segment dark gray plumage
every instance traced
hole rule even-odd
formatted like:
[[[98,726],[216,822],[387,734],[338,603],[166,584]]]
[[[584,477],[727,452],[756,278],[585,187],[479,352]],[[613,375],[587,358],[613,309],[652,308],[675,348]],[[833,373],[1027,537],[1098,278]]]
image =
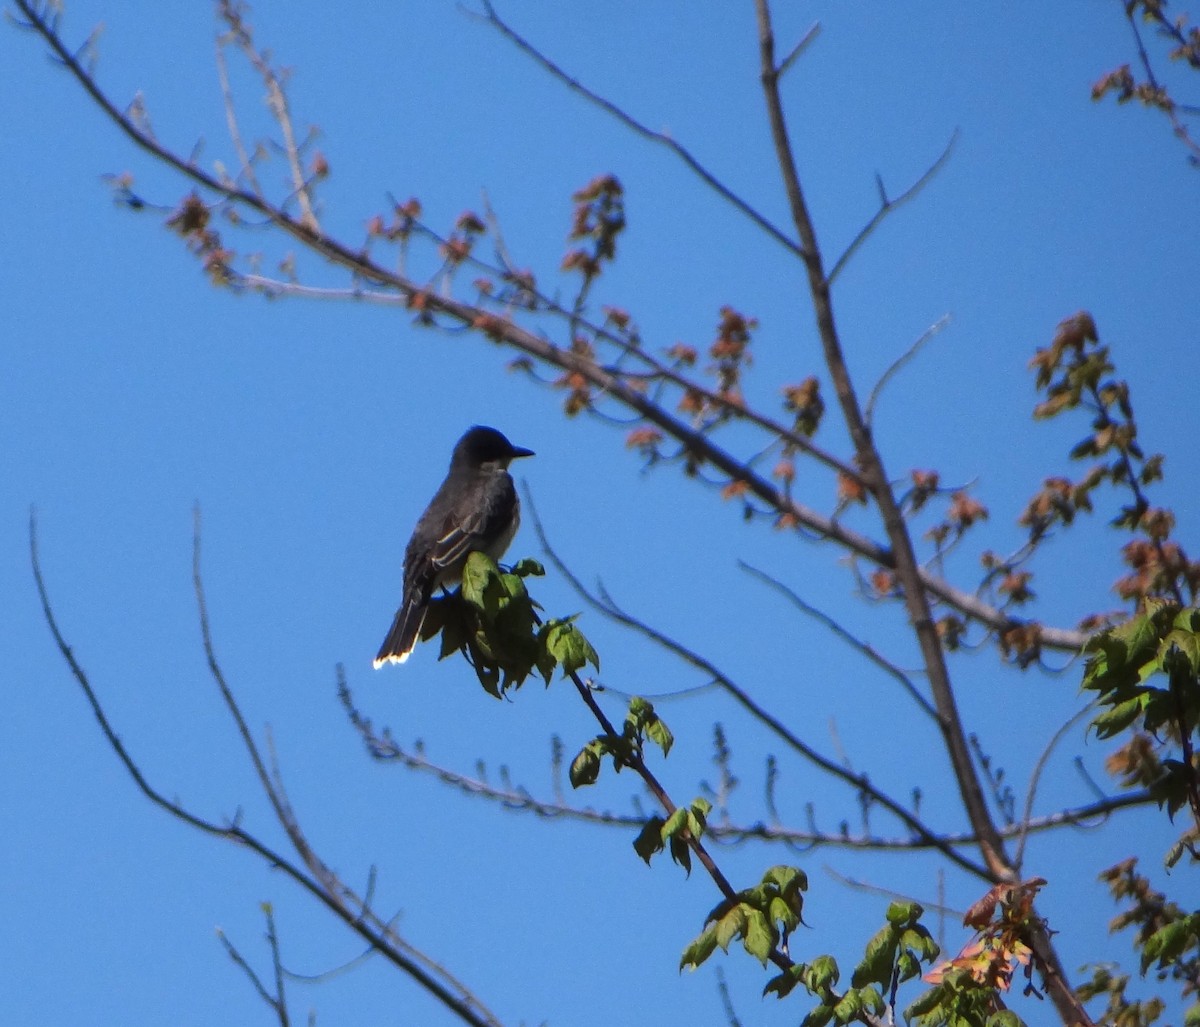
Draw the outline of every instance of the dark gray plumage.
[[[454,447],[448,474],[416,525],[405,552],[403,600],[373,665],[377,668],[388,662],[404,663],[417,642],[430,599],[437,588],[457,584],[470,552],[480,551],[497,561],[510,544],[519,524],[519,502],[508,467],[513,459],[534,455],[531,450],[513,446],[503,434],[488,426],[472,426]]]

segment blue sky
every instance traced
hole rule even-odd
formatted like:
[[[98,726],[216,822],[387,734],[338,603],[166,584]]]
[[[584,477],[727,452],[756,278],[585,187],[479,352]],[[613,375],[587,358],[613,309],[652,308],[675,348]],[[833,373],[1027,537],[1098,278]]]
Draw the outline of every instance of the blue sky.
[[[812,741],[903,793],[920,784],[931,820],[960,826],[931,734],[893,684],[737,570],[738,558],[767,568],[905,666],[916,662],[899,611],[865,605],[833,548],[776,536],[667,467],[644,474],[617,427],[560,415],[560,396],[505,370],[510,355],[479,339],[417,330],[403,311],[360,305],[276,302],[215,291],[158,214],[114,206],[102,174],[131,172],[142,195],[172,206],[186,188],[128,146],[29,34],[0,30],[0,132],[6,148],[0,366],[0,567],[9,704],[0,732],[0,803],[9,840],[0,857],[8,986],[0,990],[0,1021],[17,1024],[191,1024],[271,1022],[214,937],[217,925],[265,971],[259,902],[274,903],[288,968],[313,975],[351,959],[359,945],[278,875],[166,818],[137,794],[103,741],[42,622],[27,564],[28,506],[39,508],[44,570],[63,628],[134,755],[161,789],[215,819],[235,813],[276,837],[204,665],[190,580],[192,504],[203,508],[205,576],[217,649],[253,728],[270,725],[294,806],[325,859],[359,886],[377,863],[381,909],[399,912],[406,937],[467,979],[507,1023],[590,1024],[617,1008],[621,1022],[723,1022],[711,969],[679,977],[673,967],[717,896],[705,878],[638,862],[624,834],[518,818],[399,769],[370,764],[334,700],[336,662],[370,715],[447,766],[470,772],[479,758],[547,795],[551,735],[575,749],[596,731],[569,688],[530,685],[503,705],[483,695],[464,666],[420,651],[405,667],[373,673],[369,663],[396,607],[403,545],[465,425],[490,422],[539,455],[519,466],[554,542],[578,574],[716,661]],[[1195,172],[1156,115],[1089,101],[1090,83],[1132,54],[1118,5],[1093,2],[998,14],[982,5],[863,3],[793,5],[777,13],[781,49],[819,20],[822,34],[786,80],[785,94],[804,181],[827,255],[837,255],[874,211],[877,173],[899,193],[961,132],[950,163],[918,200],[892,217],[846,270],[834,294],[850,362],[864,390],[930,325],[948,313],[952,323],[884,393],[876,425],[891,473],[933,466],[992,508],[977,546],[1011,549],[1020,508],[1085,426],[1032,424],[1031,354],[1076,309],[1090,309],[1131,385],[1146,448],[1168,453],[1162,501],[1175,508],[1183,541],[1198,535],[1192,356],[1196,323]],[[320,192],[324,227],[355,242],[391,195],[420,197],[429,224],[446,228],[486,190],[517,260],[554,282],[575,190],[598,173],[615,172],[626,186],[629,227],[595,298],[630,309],[654,346],[710,343],[722,304],[759,318],[747,392],[769,407],[783,384],[822,370],[799,267],[678,165],[577,99],[453,3],[336,6],[261,0],[251,13],[261,40],[289,68],[296,120],[316,126],[333,175]],[[513,1],[500,9],[554,58],[656,129],[667,130],[776,222],[787,221],[760,101],[751,5],[538,5]],[[141,91],[160,139],[232,165],[213,60],[214,21],[207,6],[70,3],[64,30],[76,42],[100,22],[98,79],[122,103]],[[744,847],[719,853],[734,882],[749,886],[770,863],[798,861],[813,883],[797,957],[830,951],[850,968],[887,902],[840,885],[824,868],[922,898],[937,896],[935,861]],[[1067,965],[1128,952],[1102,930],[1112,911],[1094,875],[1144,838],[1153,865],[1171,837],[1151,814],[1126,814],[1102,829],[1033,842],[1027,868],[1051,879],[1044,912],[1080,928],[1061,937]],[[953,660],[965,716],[1021,789],[1046,740],[1078,706],[1077,673],[1018,675],[981,652]],[[720,698],[705,694],[660,705],[678,741],[661,774],[680,800],[711,776],[711,725],[725,723],[742,783],[735,815],[761,819],[764,754],[779,747]],[[296,1016],[315,1008],[319,1023],[449,1021],[419,993],[376,961],[319,985],[290,984]],[[1117,536],[1085,526],[1038,563],[1039,615],[1058,624],[1115,604]],[[613,689],[654,695],[702,682],[590,612],[582,619]],[[824,828],[854,816],[853,797],[785,758],[780,787],[784,817],[800,824],[811,801]],[[1052,762],[1038,808],[1089,801],[1073,755],[1099,776],[1105,748],[1076,730]],[[795,1023],[802,1006],[758,999],[763,977],[746,957],[723,959],[743,1023]],[[627,810],[632,783],[606,775],[581,802]],[[551,573],[536,593],[549,612],[574,613],[580,601]],[[818,509],[834,503],[826,476],[802,469],[797,488]],[[262,89],[241,71],[233,79],[251,135]],[[946,901],[963,909],[982,889],[951,874]],[[832,415],[821,438],[839,454],[848,451]],[[302,257],[312,282],[342,284],[337,275]],[[539,555],[527,526],[511,553]],[[973,556],[951,566],[969,586]]]

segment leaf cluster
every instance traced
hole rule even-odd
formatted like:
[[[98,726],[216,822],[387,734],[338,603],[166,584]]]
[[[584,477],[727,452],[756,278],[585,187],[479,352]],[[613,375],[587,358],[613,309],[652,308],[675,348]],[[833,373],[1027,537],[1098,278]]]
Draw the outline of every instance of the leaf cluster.
[[[1092,636],[1084,649],[1089,654],[1082,688],[1096,692],[1101,711],[1090,724],[1101,739],[1109,738],[1134,725],[1156,738],[1171,738],[1180,742],[1185,759],[1162,759],[1151,765],[1159,772],[1155,780],[1144,782],[1172,818],[1181,807],[1194,799],[1197,787],[1197,770],[1190,740],[1200,731],[1200,607],[1183,608],[1164,600],[1147,599],[1138,614],[1125,623]]]
[[[432,600],[420,635],[425,641],[440,633],[442,637],[439,660],[463,651],[486,692],[500,699],[511,688],[518,688],[534,670],[549,684],[557,667],[566,676],[590,664],[599,669],[599,656],[575,624],[576,616],[541,621],[540,606],[529,594],[524,579],[545,574],[539,562],[526,558],[511,568],[502,568],[484,554],[476,551],[467,558],[460,589]]]
[[[1099,877],[1108,887],[1114,899],[1129,903],[1109,924],[1113,932],[1134,928],[1134,948],[1140,952],[1140,969],[1143,976],[1153,970],[1159,982],[1171,980],[1179,984],[1183,999],[1192,998],[1192,1004],[1185,1014],[1184,1023],[1190,1027],[1200,1026],[1200,909],[1189,913],[1152,886],[1148,878],[1137,871],[1137,858],[1129,858],[1103,872]],[[1116,978],[1104,967],[1094,968],[1093,980],[1080,991],[1085,994],[1108,993],[1110,1006],[1128,1022],[1138,1027],[1155,1019],[1163,1004],[1131,1003],[1124,996],[1125,979]],[[1143,1017],[1141,1021],[1133,1019],[1134,1015]]]
[[[627,714],[620,734],[603,732],[587,743],[580,751],[572,762],[569,773],[571,784],[576,788],[595,783],[598,778],[603,756],[611,757],[615,771],[619,772],[622,767],[634,767],[643,760],[647,740],[659,746],[666,758],[674,742],[673,735],[663,720],[658,716],[650,702],[635,695],[630,701]]]
[[[945,973],[934,987],[922,995],[905,1009],[905,1018],[924,1027],[1024,1027],[1024,1021],[1012,1011],[1002,1008],[995,989],[979,982],[968,969],[954,968]]]
[[[1005,1007],[1000,994],[1010,989],[1018,966],[1024,968],[1026,994],[1041,995],[1033,983],[1033,971],[1039,964],[1031,943],[1034,934],[1046,928],[1034,909],[1035,898],[1046,882],[1041,878],[1032,878],[1016,884],[1002,883],[994,886],[970,907],[964,917],[964,925],[975,929],[975,936],[958,955],[934,968],[924,978],[934,986],[909,1005],[904,1014],[924,1027],[1015,1027],[1023,1022]]]
[[[836,962],[831,956],[821,956],[809,963],[796,964],[769,982],[763,992],[785,997],[799,984],[818,999],[818,1004],[803,1020],[804,1027],[822,1027],[826,1024],[847,1024],[867,1017],[880,1017],[895,1004],[896,990],[900,984],[919,976],[922,963],[928,964],[937,957],[938,948],[928,930],[919,922],[924,909],[916,902],[892,902],[887,909],[885,925],[867,943],[863,957],[853,972],[850,988],[843,993],[835,991],[840,975]]]
[[[701,839],[707,826],[707,817],[712,808],[711,803],[699,796],[687,807],[676,808],[666,819],[656,815],[650,816],[633,844],[635,851],[649,865],[653,856],[668,847],[673,861],[683,867],[690,876],[691,862],[691,852],[688,839]]]
[[[802,921],[803,893],[808,887],[807,875],[799,868],[777,864],[767,870],[758,885],[738,892],[715,906],[706,917],[704,930],[685,948],[680,961],[680,969],[697,968],[711,956],[717,947],[727,953],[731,943],[740,939],[746,951],[765,966],[772,953]],[[833,965],[833,973],[836,980],[836,966],[830,957],[822,957]]]

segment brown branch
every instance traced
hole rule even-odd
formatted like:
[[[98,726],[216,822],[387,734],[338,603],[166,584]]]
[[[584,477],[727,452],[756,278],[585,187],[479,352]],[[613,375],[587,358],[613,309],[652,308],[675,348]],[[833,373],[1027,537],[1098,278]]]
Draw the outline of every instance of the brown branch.
[[[854,635],[832,617],[810,604],[777,578],[739,559],[738,566],[787,599],[802,612],[823,624],[829,631],[852,647],[886,674],[896,680],[924,713],[936,723],[937,712],[908,675],[894,663],[881,655],[873,646]]]
[[[834,263],[827,276],[828,283],[831,287],[851,258],[875,231],[887,216],[916,197],[948,162],[960,132],[956,128],[942,152],[911,186],[895,198],[888,198],[881,178],[876,176],[880,195],[880,206],[876,213],[859,232],[839,258]],[[782,65],[778,74],[783,71]]]
[[[799,254],[797,243],[763,215],[724,184],[711,172],[685,147],[668,135],[654,130],[630,115],[618,105],[594,92],[551,60],[517,32],[499,16],[490,0],[482,0],[484,12],[482,20],[493,27],[567,87],[613,117],[641,137],[664,146],[677,156],[701,181],[792,253]]]
[[[762,89],[783,184],[801,245],[815,317],[826,362],[859,465],[870,486],[887,534],[898,580],[922,656],[946,748],[969,822],[977,835],[983,859],[996,882],[1015,882],[1017,878],[1002,837],[993,821],[966,740],[943,651],[932,615],[929,597],[906,524],[870,429],[861,412],[836,325],[830,289],[814,227],[801,186],[778,85],[779,72],[774,53],[774,36],[768,0],[754,0],[758,25]],[[1050,937],[1040,922],[1031,931],[1032,948],[1044,967],[1047,986],[1064,1024],[1090,1024],[1090,1018],[1068,983]]]
[[[471,776],[430,760],[419,745],[410,750],[400,745],[387,729],[377,733],[369,719],[355,706],[343,673],[339,673],[338,692],[343,708],[372,758],[383,763],[395,763],[418,773],[428,774],[463,793],[494,802],[510,812],[527,813],[549,820],[561,819],[605,827],[640,829],[647,823],[645,814],[624,814],[567,804],[559,797],[554,800],[540,799],[523,786],[500,787],[479,776]],[[753,824],[709,823],[706,835],[724,844],[739,845],[753,841],[809,848],[825,847],[869,851],[911,851],[935,849],[933,842],[924,837],[889,838],[877,835],[832,834],[758,822]],[[1148,788],[1114,797],[1104,797],[1082,806],[1061,810],[1038,817],[1030,816],[1000,832],[1008,839],[1070,827],[1088,829],[1105,822],[1112,813],[1147,805],[1155,801]],[[978,840],[972,833],[941,833],[936,838],[947,845],[960,846],[976,844]],[[643,695],[658,702],[661,696]],[[607,692],[624,695],[609,686]]]
[[[802,191],[778,89],[778,71],[775,63],[773,33],[767,0],[755,0],[759,26],[762,86],[784,187],[802,245],[809,286],[826,362],[859,463],[872,490],[889,539],[896,574],[904,593],[905,604],[918,641],[939,716],[939,723],[972,828],[982,837],[981,850],[990,872],[1002,881],[1011,874],[968,749],[924,584],[906,525],[869,428],[862,415],[836,327],[830,289],[814,229]]]
[[[879,378],[869,394],[864,413],[864,419],[869,426],[873,425],[875,407],[886,386],[899,371],[918,355],[925,345],[949,325],[951,320],[950,314],[945,314],[929,327],[913,342],[911,346],[892,362]]]
[[[1019,831],[1013,859],[1014,868],[1019,872],[1022,865],[1026,843],[1030,831],[1031,815],[1039,782],[1051,755],[1058,744],[1073,726],[1094,709],[1095,703],[1090,703],[1065,722],[1056,730],[1038,758],[1030,778],[1022,819],[1016,826]]]
[[[548,557],[576,592],[595,608],[612,619],[636,631],[708,675],[709,680],[720,687],[757,721],[765,726],[795,751],[825,772],[845,782],[889,811],[917,836],[968,872],[985,880],[990,880],[987,869],[957,851],[918,817],[899,802],[873,785],[865,774],[858,774],[830,759],[808,745],[776,716],[750,696],[748,692],[734,682],[709,660],[621,609],[607,596],[602,600],[594,596],[562,561],[550,546],[530,495],[527,489],[524,498],[537,534]]]
[[[1130,4],[1120,0],[1134,37],[1140,61],[1152,89],[1163,98],[1163,102],[1156,105],[1167,115],[1175,135],[1191,152],[1190,159],[1194,165],[1200,166],[1200,144],[1191,138],[1189,127],[1178,115],[1179,106],[1170,98],[1166,89],[1160,85],[1145,47],[1137,21],[1137,4]],[[1162,30],[1191,52],[1188,42],[1179,27],[1161,12],[1152,12],[1147,5],[1146,12],[1156,20]],[[1199,66],[1195,58],[1189,56],[1189,62],[1194,68]]]
[[[228,132],[237,154],[240,167],[239,175],[245,175],[247,181],[257,194],[264,195],[255,173],[252,160],[246,149],[242,139],[224,53],[225,42],[219,37],[213,51],[225,113]]]
[[[939,901],[922,898],[843,875],[827,864],[821,868],[830,878],[849,889],[905,902],[917,902],[924,908],[935,912],[942,916],[949,915],[961,919],[964,911],[946,905]]]
[[[57,34],[54,25],[39,15],[29,0],[13,0],[20,11],[98,106],[137,146],[199,186],[235,204],[243,205],[335,266],[343,267],[362,281],[393,290],[410,303],[420,300],[426,317],[443,316],[464,327],[479,329],[514,349],[563,372],[580,374],[598,394],[609,396],[677,440],[700,463],[709,463],[733,481],[742,482],[749,493],[798,525],[887,570],[897,567],[891,549],[792,499],[711,440],[704,430],[696,429],[665,411],[634,384],[581,354],[564,348],[478,306],[431,293],[406,278],[377,264],[359,248],[353,248],[312,229],[253,192],[219,180],[149,136],[111,102]],[[933,597],[998,633],[1018,623],[1002,610],[924,570],[918,571],[922,585]],[[809,442],[756,414],[746,413],[747,417],[831,466],[844,467],[857,479],[859,471],[820,451]],[[1076,653],[1087,638],[1081,631],[1045,626],[1040,639],[1045,648]],[[676,375],[677,383],[683,385],[687,380]]]
[[[309,894],[392,964],[410,977],[464,1022],[479,1027],[499,1027],[499,1020],[474,996],[451,979],[441,979],[420,964],[428,958],[405,943],[394,944],[372,926],[377,919],[367,910],[352,911],[337,893],[329,891],[321,880],[246,830],[236,821],[223,825],[198,816],[176,800],[169,799],[149,782],[113,727],[87,675],[61,631],[51,605],[40,564],[36,514],[31,510],[29,531],[31,567],[44,618],[60,653],[81,689],[108,744],[139,790],[157,807],[204,834],[231,842],[254,853],[267,865],[280,871]]]
[[[313,207],[309,183],[305,178],[295,137],[285,91],[278,75],[255,45],[250,32],[242,17],[242,6],[232,0],[221,0],[219,8],[220,16],[226,21],[234,38],[250,63],[261,78],[267,90],[268,105],[283,134],[285,155],[292,177],[293,192],[300,205],[300,223],[313,234],[320,234],[321,229]]]
[[[222,930],[217,931],[218,938],[233,962],[245,973],[258,995],[275,1014],[281,1027],[289,1027],[290,1021],[284,989],[282,965],[280,959],[278,939],[276,932],[273,912],[269,904],[264,904],[264,912],[267,923],[267,938],[272,957],[275,985],[274,995],[269,991],[259,976],[239,950],[235,947]]]

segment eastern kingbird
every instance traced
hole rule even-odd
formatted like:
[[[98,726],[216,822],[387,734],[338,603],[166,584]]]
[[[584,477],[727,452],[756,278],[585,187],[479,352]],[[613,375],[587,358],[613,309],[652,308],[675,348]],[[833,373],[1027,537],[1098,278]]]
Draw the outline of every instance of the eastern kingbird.
[[[448,474],[416,525],[405,552],[403,600],[373,665],[376,669],[388,662],[404,663],[417,643],[430,599],[437,588],[458,583],[470,552],[479,551],[498,561],[514,537],[519,523],[519,502],[508,467],[512,460],[533,455],[531,450],[513,446],[503,434],[491,427],[473,426],[463,435],[454,448]]]

